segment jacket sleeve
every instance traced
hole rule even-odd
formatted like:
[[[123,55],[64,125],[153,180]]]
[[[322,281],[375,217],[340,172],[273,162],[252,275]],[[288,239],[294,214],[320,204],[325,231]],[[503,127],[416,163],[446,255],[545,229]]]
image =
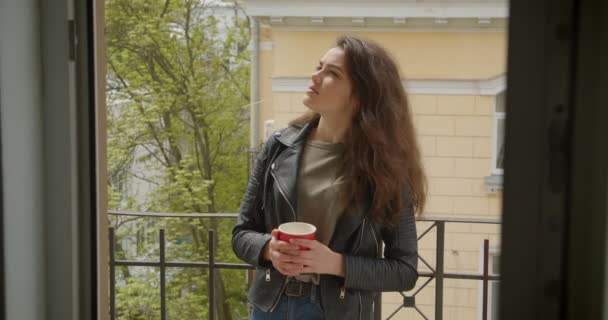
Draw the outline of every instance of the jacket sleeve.
[[[354,289],[378,291],[408,291],[414,287],[418,278],[417,265],[417,235],[413,207],[411,203],[409,193],[404,196],[407,205],[401,211],[398,225],[392,228],[383,227],[381,233],[384,244],[384,258],[365,257],[348,255],[345,256],[345,287]]]
[[[239,214],[237,222],[232,231],[232,245],[234,253],[238,257],[245,262],[258,267],[268,267],[272,264],[262,258],[262,251],[266,243],[271,239],[271,235],[266,231],[262,209],[262,199],[263,177],[266,165],[272,139],[271,137],[264,146],[256,159],[253,171],[250,177],[246,191],[240,207]]]

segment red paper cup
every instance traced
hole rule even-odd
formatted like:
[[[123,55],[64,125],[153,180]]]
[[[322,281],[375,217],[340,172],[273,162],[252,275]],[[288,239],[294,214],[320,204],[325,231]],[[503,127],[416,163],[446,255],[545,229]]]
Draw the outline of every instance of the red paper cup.
[[[302,239],[313,240],[315,239],[316,227],[311,224],[300,222],[291,222],[282,224],[278,226],[279,233],[279,240],[287,242],[291,239]],[[299,246],[299,250],[309,250],[309,248],[304,246]]]

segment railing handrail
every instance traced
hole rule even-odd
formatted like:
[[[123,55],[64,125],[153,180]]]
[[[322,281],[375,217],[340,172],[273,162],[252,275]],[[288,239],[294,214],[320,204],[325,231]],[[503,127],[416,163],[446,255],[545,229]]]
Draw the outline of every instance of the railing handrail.
[[[158,212],[135,212],[127,211],[109,210],[108,214],[112,215],[123,216],[160,217],[158,218],[237,218],[239,213],[180,213]],[[493,224],[500,224],[502,223],[500,219],[479,218],[460,218],[450,217],[428,216],[417,216],[415,221],[426,222],[436,222],[459,223]]]
[[[499,219],[481,218],[457,218],[451,217],[429,216],[417,216],[415,221],[425,222],[423,221],[434,222],[460,223],[490,224],[500,224],[503,222]]]
[[[237,218],[239,213],[178,213],[156,212],[139,212],[121,211],[109,210],[108,214],[112,215],[123,216],[135,216],[148,217],[171,218]]]

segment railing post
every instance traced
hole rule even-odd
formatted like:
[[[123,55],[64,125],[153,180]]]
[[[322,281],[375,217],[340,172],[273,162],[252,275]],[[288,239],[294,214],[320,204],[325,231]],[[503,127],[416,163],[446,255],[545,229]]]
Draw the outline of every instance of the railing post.
[[[482,319],[487,320],[488,306],[488,287],[489,265],[489,240],[484,238],[483,259],[483,302]]]
[[[435,320],[443,320],[443,299],[444,265],[444,254],[445,232],[445,221],[437,221],[436,224],[437,231],[436,252],[435,288]]]
[[[116,297],[115,294],[115,281],[116,283],[115,274],[115,259],[114,236],[114,228],[110,226],[109,231],[109,255],[110,289],[110,320],[115,320],[116,318],[115,309],[116,311],[115,304]]]
[[[161,320],[166,320],[166,287],[165,280],[166,282],[165,247],[165,229],[160,229],[159,239],[160,243],[160,250],[159,254],[160,260],[160,296],[161,302],[160,300],[161,312]]]
[[[376,296],[374,299],[374,306],[373,304],[374,312],[374,320],[381,320],[381,292],[376,292]]]
[[[208,235],[209,235],[209,239],[208,243],[209,247],[209,273],[208,284],[209,306],[209,320],[215,320],[215,306],[214,285],[215,277],[214,273],[215,265],[214,261],[215,251],[215,243],[214,230],[210,228]]]

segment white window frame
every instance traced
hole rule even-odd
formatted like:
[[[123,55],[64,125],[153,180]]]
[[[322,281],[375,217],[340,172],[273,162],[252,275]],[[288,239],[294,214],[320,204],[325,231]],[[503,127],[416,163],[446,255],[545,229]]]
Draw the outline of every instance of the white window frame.
[[[497,175],[504,175],[504,169],[497,167],[498,151],[499,153],[498,146],[498,134],[499,136],[498,127],[498,122],[506,120],[506,112],[498,112],[497,108],[498,106],[498,100],[502,95],[506,94],[506,90],[502,90],[495,95],[494,104],[493,136],[492,159],[492,174]],[[503,134],[503,145],[504,143],[504,132]]]
[[[500,282],[498,281],[488,281],[488,315],[487,320],[499,320],[492,317],[493,299],[492,288]],[[489,270],[488,271],[489,275],[497,275],[492,269],[493,263],[494,258],[500,257],[500,249],[490,247],[489,249],[488,266]],[[479,280],[478,293],[478,319],[481,320],[483,319],[483,282]],[[483,274],[483,244],[480,249],[480,274]]]

